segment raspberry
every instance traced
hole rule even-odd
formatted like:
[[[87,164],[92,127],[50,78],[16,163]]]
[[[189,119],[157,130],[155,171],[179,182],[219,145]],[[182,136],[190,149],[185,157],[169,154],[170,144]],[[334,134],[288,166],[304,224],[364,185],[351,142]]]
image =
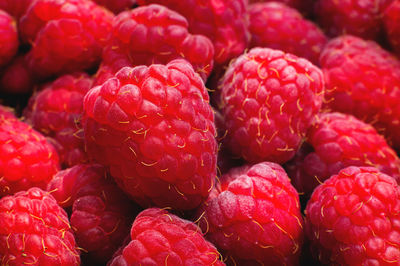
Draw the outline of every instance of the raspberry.
[[[385,31],[386,33],[390,43],[393,48],[397,53],[400,57],[400,1],[396,0],[398,1],[395,1],[385,10],[384,17],[383,16]]]
[[[326,107],[331,110],[351,114],[364,121],[371,124],[392,143],[396,149],[400,148],[400,104],[399,106],[400,92],[399,88],[400,80],[400,61],[372,41],[366,41],[353,36],[346,35],[330,40],[321,54],[320,63],[324,73],[324,77],[326,81]]]
[[[7,196],[0,199],[0,257],[1,265],[60,265],[65,266],[76,265],[80,265],[80,259],[79,254],[66,212],[61,208],[50,194],[36,187],[28,190],[19,192],[12,196]]]
[[[211,107],[208,102],[209,96],[200,76],[196,74],[190,64],[184,60],[175,60],[166,65],[139,66],[134,68],[125,67],[105,83],[90,90],[85,97],[83,123],[88,154],[98,162],[109,167],[111,175],[116,179],[118,184],[142,206],[154,205],[179,209],[193,209],[206,199],[213,185],[216,174],[216,158],[217,150],[213,114]]]
[[[259,265],[294,265],[298,264],[303,238],[303,222],[300,210],[299,197],[282,167],[277,164],[268,162],[234,168],[221,177],[221,183],[212,191],[208,200],[198,209],[199,225],[206,234],[206,238],[226,253],[226,256],[234,263],[231,265],[253,265],[257,261]]]
[[[9,62],[13,58],[17,52],[19,44],[17,29],[15,20],[7,13],[1,10],[0,11],[0,66],[3,66]]]
[[[252,36],[250,47],[267,47],[281,50],[288,53],[292,53],[300,57],[304,57],[317,65],[319,62],[319,56],[327,40],[326,36],[323,33],[315,24],[308,20],[304,19],[298,11],[283,4],[276,2],[271,2],[267,3],[259,3],[250,5],[249,8],[250,23],[249,30]]]
[[[372,126],[361,121],[352,116],[339,113],[326,113],[318,116],[313,125],[309,130],[307,136],[307,145],[311,146],[302,150],[295,158],[294,163],[290,167],[289,175],[294,182],[295,186],[298,190],[310,195],[313,190],[319,184],[333,175],[338,173],[342,169],[349,166],[374,166],[382,172],[391,176],[400,183],[400,159],[388,144],[382,136],[378,134]]]
[[[25,55],[19,55],[13,59],[10,64],[6,66],[4,70],[1,72],[0,79],[0,90],[7,93],[16,94],[30,93],[34,90],[34,86],[36,82],[35,76],[32,70],[28,65],[27,59]]]
[[[136,0],[93,0],[99,5],[101,5],[105,7],[115,13],[119,13],[123,11],[131,8],[136,4]]]
[[[16,117],[12,108],[5,106],[0,104],[0,121],[1,121],[12,118],[16,118]]]
[[[32,3],[37,0],[4,0],[0,1],[0,9],[5,11],[10,14],[17,19],[19,19],[26,11],[29,7],[31,3]]]
[[[312,8],[315,0],[249,0],[250,3],[269,2],[279,2],[291,7],[292,7],[298,10],[303,14],[308,15],[312,14],[313,12]]]
[[[136,218],[132,226],[130,235],[132,240],[123,249],[121,255],[117,256],[111,261],[110,266],[123,265],[206,265],[221,266],[225,264],[219,260],[219,253],[213,245],[204,239],[199,229],[194,223],[180,218],[161,209],[151,208],[141,212]]]
[[[326,32],[330,36],[339,36],[343,34],[351,34],[366,39],[378,39],[383,30],[383,26],[381,18],[382,14],[385,9],[393,0],[378,0],[374,1],[352,0],[339,1],[335,0],[317,0],[314,8],[318,23]]]
[[[103,66],[108,68],[107,73],[114,74],[123,67],[127,66],[150,65],[155,63],[162,64],[166,64],[174,59],[183,58],[190,62],[203,79],[206,80],[213,67],[213,60],[214,50],[211,41],[206,37],[199,35],[193,35],[188,32],[188,25],[186,19],[177,13],[165,7],[158,5],[149,5],[121,13],[115,19],[110,43],[105,49],[103,53],[103,64],[99,71],[104,73]],[[98,74],[98,79],[107,80],[99,74]],[[96,84],[101,84],[98,80]]]
[[[83,130],[80,125],[81,114],[83,110],[83,98],[90,89],[92,84],[92,80],[86,73],[74,73],[76,74],[63,76],[52,82],[45,85],[36,93],[30,98],[29,103],[24,112],[25,117],[27,122],[33,126],[37,130],[46,136],[53,138],[56,143],[55,147],[58,148],[58,153],[60,156],[60,161],[66,166],[72,166],[79,163],[83,163],[87,161],[87,157],[84,149]]]
[[[232,59],[242,54],[246,48],[250,38],[247,28],[248,27],[247,8],[247,0],[223,0],[215,1],[193,0],[138,0],[138,5],[147,5],[153,3],[161,4],[181,14],[188,20],[189,26],[189,31],[195,34],[200,34],[208,37],[214,45],[215,51],[214,60],[217,65],[223,65],[228,63]]]
[[[106,43],[108,34],[110,30],[113,17],[112,13],[90,1],[82,0],[38,0],[30,6],[25,15],[20,20],[20,29],[23,40],[34,44],[29,54],[29,66],[41,77],[47,77],[52,75],[84,70],[94,67],[100,61],[102,49]]]
[[[253,48],[248,53],[241,56],[230,65],[220,83],[222,104],[222,111],[228,133],[225,141],[232,152],[250,162],[271,161],[282,163],[293,157],[314,116],[319,110],[322,102],[323,84],[322,72],[315,66],[305,59],[277,50],[266,48]]]
[[[400,188],[392,178],[371,167],[356,167],[352,166],[344,169],[327,180],[315,190],[306,208],[306,233],[312,242],[314,252],[323,264],[336,265],[400,265]]]
[[[47,188],[52,194],[61,206],[66,207],[73,206],[70,221],[75,234],[77,244],[86,251],[92,260],[105,263],[111,258],[114,252],[118,249],[129,232],[135,211],[130,201],[127,197],[118,187],[107,173],[103,166],[94,164],[90,165],[80,164],[71,168],[58,172],[49,184]]]
[[[51,179],[54,173],[58,172],[59,166],[59,159],[54,147],[50,145],[40,133],[32,129],[29,125],[14,118],[8,118],[4,116],[0,116],[0,197],[6,195],[12,194],[18,191],[25,190],[31,187],[36,186],[41,188],[45,188],[47,184]]]

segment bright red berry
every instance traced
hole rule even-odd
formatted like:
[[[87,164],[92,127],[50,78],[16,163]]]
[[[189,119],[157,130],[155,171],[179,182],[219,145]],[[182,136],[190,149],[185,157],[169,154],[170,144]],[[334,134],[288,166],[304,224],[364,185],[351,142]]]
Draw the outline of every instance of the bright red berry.
[[[72,230],[70,226],[66,212],[59,206],[54,198],[47,192],[35,187],[28,190],[19,192],[12,196],[7,196],[0,199],[0,259],[1,265],[54,265],[67,266],[80,265],[80,259],[79,254]]]
[[[323,79],[321,70],[305,59],[277,50],[266,48],[253,48],[247,53],[237,58],[228,68],[220,83],[221,95],[221,106],[226,125],[227,133],[226,141],[229,148],[235,155],[241,156],[249,162],[272,161],[280,163],[284,163],[293,157],[314,117],[321,107],[324,88]]]
[[[196,207],[206,198],[213,185],[216,175],[216,161],[217,149],[213,113],[210,105],[207,91],[199,75],[193,71],[192,67],[186,60],[175,60],[166,65],[139,66],[134,68],[125,67],[101,86],[95,87],[86,94],[84,101],[84,112],[83,123],[88,154],[98,162],[109,167],[112,176],[116,179],[118,184],[140,204],[144,206],[154,205],[179,209],[191,209]]]
[[[16,118],[14,111],[12,108],[5,106],[0,104],[0,121],[11,118]]]
[[[296,9],[300,11],[301,13],[305,15],[309,15],[313,13],[313,5],[315,1],[316,0],[249,0],[250,3],[254,3],[271,2],[277,2],[282,3],[286,5]]]
[[[400,1],[396,0],[386,9],[383,15],[385,30],[388,39],[392,47],[400,57]]]
[[[29,7],[31,3],[32,3],[37,0],[4,0],[0,1],[0,9],[5,11],[10,14],[17,19],[19,19],[26,11]]]
[[[338,174],[333,176],[317,187],[307,205],[306,210],[306,234],[312,243],[313,253],[323,264],[336,265],[400,265],[400,188],[393,178],[379,172],[376,168],[368,167],[356,167],[352,166],[341,170]]]
[[[17,28],[15,20],[7,13],[0,9],[0,66],[3,66],[9,62],[16,54],[18,50],[19,44]]]

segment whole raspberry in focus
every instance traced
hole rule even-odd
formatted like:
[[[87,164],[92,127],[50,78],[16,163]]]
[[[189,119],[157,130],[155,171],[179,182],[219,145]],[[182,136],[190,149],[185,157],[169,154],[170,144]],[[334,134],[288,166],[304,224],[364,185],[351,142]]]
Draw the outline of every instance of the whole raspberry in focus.
[[[389,41],[394,50],[397,52],[398,56],[400,56],[400,1],[396,0],[386,9],[383,15],[384,25],[386,34]]]
[[[22,54],[23,55],[17,55],[0,73],[0,91],[11,94],[18,94],[31,93],[34,89],[35,85],[37,82],[36,77],[33,70],[29,67],[26,55]]]
[[[121,245],[128,234],[134,217],[137,212],[125,193],[122,192],[103,166],[94,164],[88,165],[82,163],[71,168],[58,172],[46,188],[48,189],[62,207],[72,207],[72,212],[70,221],[78,246],[85,250],[84,254],[90,257],[94,261],[101,263],[105,263],[111,258],[113,254]]]
[[[315,0],[249,0],[249,3],[258,3],[267,2],[265,3],[272,2],[279,2],[296,9],[300,11],[301,13],[305,15],[309,15],[313,13],[313,7]]]
[[[138,0],[138,5],[147,5],[153,3],[161,4],[181,14],[187,19],[189,26],[189,31],[194,34],[200,34],[208,37],[212,42],[215,49],[214,60],[216,65],[221,66],[227,64],[232,59],[242,54],[246,48],[249,41],[247,10],[248,0],[223,0],[215,1],[193,0]]]
[[[352,166],[341,170],[338,174],[333,176],[317,187],[308,203],[305,211],[306,217],[306,234],[311,241],[313,253],[325,265],[400,265],[400,188],[392,178],[372,167],[356,167]]]
[[[18,35],[16,23],[14,19],[7,13],[0,9],[0,66],[4,66],[6,64],[14,57],[17,52],[19,45]]]
[[[29,66],[34,70],[36,75],[42,78],[60,74],[84,70],[94,67],[100,62],[102,50],[107,42],[113,18],[113,14],[109,11],[99,6],[92,1],[80,0],[37,0],[31,4],[25,15],[21,17],[19,27],[22,39],[27,42],[32,44],[32,49],[28,55]]]
[[[296,10],[278,2],[270,2],[266,3],[260,3],[249,5],[249,13],[250,21],[249,30],[252,36],[251,40],[250,47],[268,47],[274,49],[278,49],[307,59],[317,66],[319,63],[319,56],[327,40],[323,32],[312,22],[303,18],[301,14]]]
[[[125,10],[131,9],[136,4],[136,0],[94,0],[97,4],[105,7],[113,12],[117,14]]]
[[[19,192],[12,196],[7,196],[0,199],[0,259],[1,265],[56,265],[65,266],[80,265],[80,259],[79,254],[66,212],[59,206],[54,198],[47,192],[35,187],[28,190]]]
[[[220,178],[221,183],[212,191],[208,200],[198,210],[198,219],[200,227],[206,234],[208,240],[215,244],[217,248],[223,251],[231,265],[298,265],[303,239],[303,221],[300,211],[299,197],[283,168],[278,164],[267,162],[234,168]]]
[[[219,254],[216,248],[212,244],[205,240],[199,228],[193,223],[187,220],[182,219],[172,214],[165,210],[155,208],[151,208],[143,211],[137,216],[132,226],[130,235],[131,241],[123,248],[122,253],[114,258],[109,264],[110,266],[129,265],[204,265],[221,266],[225,264],[219,260]]]
[[[373,1],[355,0],[343,0],[339,1],[335,0],[317,0],[314,7],[317,22],[325,31],[328,35],[333,37],[342,35],[343,34],[351,34],[366,39],[378,40],[383,30],[382,15],[385,9],[394,0],[377,0]]]
[[[329,41],[321,54],[320,61],[326,83],[326,102],[325,106],[328,110],[351,114],[364,121],[373,125],[377,131],[385,136],[390,144],[392,143],[395,149],[400,149],[400,92],[399,88],[400,80],[400,61],[375,43],[371,41],[366,41],[354,36],[345,35]]]
[[[158,5],[149,5],[120,13],[114,20],[110,43],[104,48],[102,65],[98,71],[95,84],[99,85],[122,68],[126,66],[133,67],[131,66],[158,64],[166,64],[175,59],[183,58],[190,62],[197,73],[205,80],[213,69],[213,62],[214,50],[213,45],[209,39],[201,35],[193,35],[188,32],[188,24],[185,18],[177,13],[165,7]],[[102,77],[105,73],[106,77]]]
[[[127,193],[142,206],[170,207],[176,209],[193,209],[206,199],[215,182],[217,147],[215,137],[214,119],[207,91],[200,77],[186,60],[175,60],[166,65],[139,66],[134,68],[125,67],[101,86],[95,87],[86,94],[84,101],[84,109],[83,124],[88,155],[100,163],[110,168],[110,173]]]
[[[43,135],[33,129],[27,124],[15,118],[2,116],[0,114],[0,196],[7,195],[36,186],[36,187],[45,188],[47,184],[59,169],[59,161],[57,153],[53,146],[49,144]]]
[[[227,128],[226,144],[233,153],[242,157],[249,162],[271,161],[283,164],[294,156],[313,118],[318,112],[322,103],[324,84],[321,70],[305,59],[277,50],[266,48],[253,48],[247,53],[237,58],[228,68],[219,86],[221,90],[221,107]]]
[[[1,0],[0,3],[0,9],[5,11],[10,14],[17,19],[19,19],[26,11],[32,3],[36,1],[37,0]]]
[[[85,95],[92,87],[92,80],[86,73],[76,73],[74,74],[61,76],[56,80],[45,85],[30,98],[28,105],[24,111],[24,115],[27,122],[44,135],[53,139],[59,155],[61,163],[68,167],[79,163],[83,163],[87,161],[86,153],[84,150],[84,143],[83,130],[80,125],[80,122],[83,109],[83,99]]]
[[[288,164],[288,173],[298,191],[311,195],[312,191],[321,183],[344,168],[350,166],[371,166],[375,167],[382,172],[392,177],[400,183],[400,160],[396,153],[387,143],[383,136],[379,135],[375,129],[370,125],[363,122],[352,116],[339,113],[325,113],[318,116],[309,130],[307,134],[307,142],[305,146],[294,159],[294,162]]]

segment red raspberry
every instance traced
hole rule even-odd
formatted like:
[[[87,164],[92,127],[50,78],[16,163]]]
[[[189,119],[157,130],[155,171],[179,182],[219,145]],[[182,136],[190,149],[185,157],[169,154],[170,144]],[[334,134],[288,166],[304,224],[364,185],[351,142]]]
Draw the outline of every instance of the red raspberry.
[[[219,260],[219,253],[212,244],[205,240],[200,230],[194,223],[180,218],[161,209],[151,208],[140,213],[136,218],[131,229],[131,241],[123,249],[121,255],[117,256],[110,262],[109,266],[126,265],[206,265],[221,266],[225,264]]]
[[[16,118],[16,117],[12,108],[5,106],[0,104],[0,121],[1,121],[12,118]]]
[[[57,144],[56,147],[60,156],[60,161],[67,167],[86,162],[87,158],[84,146],[83,130],[80,126],[81,114],[83,110],[83,98],[90,89],[92,85],[92,80],[86,73],[74,73],[76,74],[62,76],[56,80],[43,86],[41,90],[34,94],[29,101],[29,103],[24,112],[25,119],[37,130],[47,136],[53,138]]]
[[[317,21],[329,36],[339,36],[343,34],[352,34],[367,39],[378,39],[383,30],[381,17],[384,10],[393,0],[377,0],[373,1],[353,0],[344,0],[340,1],[334,0],[317,0],[314,9],[317,17]]]
[[[206,199],[213,185],[216,174],[216,158],[217,150],[213,114],[211,107],[208,102],[209,98],[207,91],[200,77],[193,70],[190,64],[184,60],[175,60],[166,65],[139,66],[134,68],[126,67],[119,71],[115,77],[89,91],[84,100],[84,110],[83,123],[88,154],[100,163],[109,167],[112,175],[120,186],[140,204],[144,206],[154,205],[179,209],[193,209]]]
[[[71,168],[58,172],[49,184],[47,188],[56,199],[61,206],[66,207],[73,206],[70,221],[76,237],[77,244],[86,251],[92,260],[99,262],[106,263],[120,246],[125,238],[128,234],[136,211],[127,196],[118,187],[107,173],[104,167],[100,165],[90,165],[80,164]]]
[[[36,187],[28,190],[19,192],[12,196],[7,196],[0,199],[0,259],[1,265],[56,265],[65,266],[80,265],[80,259],[79,254],[66,212],[61,208],[50,194]]]
[[[0,11],[0,67],[6,64],[14,57],[17,52],[19,45],[17,29],[15,20],[7,13],[1,10]]]
[[[400,159],[388,144],[382,136],[378,134],[372,126],[361,121],[352,116],[338,113],[326,113],[318,116],[313,125],[309,130],[307,136],[307,145],[311,146],[302,151],[296,156],[294,165],[289,166],[290,170],[289,175],[292,179],[298,191],[302,191],[309,195],[322,182],[338,172],[342,169],[349,166],[374,166],[382,172],[391,176],[400,183]]]
[[[195,34],[200,34],[208,37],[214,45],[215,51],[214,60],[217,65],[223,65],[227,63],[232,59],[242,54],[246,48],[249,41],[247,11],[247,4],[248,0],[221,0],[215,1],[193,0],[138,0],[138,5],[147,5],[153,3],[161,4],[181,14],[188,20],[189,26],[189,31]]]
[[[393,48],[397,53],[400,57],[400,1],[398,0],[392,3],[385,11],[383,19],[384,21],[385,30],[390,43]]]
[[[105,7],[115,13],[119,13],[123,11],[131,8],[136,4],[136,0],[93,0],[99,5],[101,5]]]
[[[214,189],[209,198],[199,209],[198,214],[200,227],[206,234],[206,238],[215,244],[217,248],[223,250],[233,263],[232,265],[254,265],[255,261],[262,265],[294,265],[298,264],[303,237],[303,222],[300,210],[299,197],[282,167],[277,164],[268,162],[263,162],[255,165],[247,165],[232,169],[221,177],[221,183]]]
[[[100,73],[109,73],[105,78],[100,74],[97,75],[97,79],[102,81],[126,66],[132,66],[158,64],[166,64],[174,59],[183,58],[190,62],[203,79],[206,80],[213,67],[213,60],[214,50],[211,41],[206,37],[199,35],[193,35],[188,32],[188,25],[186,19],[177,13],[165,7],[158,5],[149,5],[121,13],[115,18],[110,44],[105,49],[103,53],[103,65],[100,69]],[[107,71],[102,70],[103,67],[107,67]],[[96,80],[96,84],[102,84],[102,83]]]
[[[53,146],[46,141],[45,137],[33,129],[27,124],[22,122],[17,119],[0,116],[0,197],[6,195],[12,194],[18,191],[25,190],[31,187],[36,186],[41,188],[45,188],[47,184],[51,179],[54,174],[58,171],[59,167],[58,155]]]
[[[280,2],[284,4],[294,8],[300,11],[302,14],[309,15],[312,13],[313,13],[313,9],[314,1],[316,0],[249,0],[250,3],[267,2]]]
[[[249,8],[250,23],[249,30],[252,36],[250,47],[267,47],[281,50],[285,52],[292,53],[300,57],[304,57],[317,65],[319,62],[319,56],[327,40],[326,36],[323,33],[315,24],[308,20],[304,19],[298,11],[283,4],[276,2],[271,2],[267,3],[259,3],[250,5]]]
[[[36,74],[45,77],[57,74],[83,70],[93,67],[100,61],[102,49],[106,43],[108,34],[110,30],[113,17],[112,13],[90,1],[82,0],[38,0],[30,6],[25,15],[20,20],[20,29],[22,38],[26,41],[33,43],[33,47],[29,54],[29,63],[31,68],[35,70]]]
[[[314,253],[324,265],[400,265],[400,188],[392,178],[371,167],[349,167],[340,171],[338,175],[334,175],[316,189],[306,207],[306,233],[312,242]]]
[[[228,146],[234,154],[239,155],[249,162],[271,161],[282,163],[293,157],[314,116],[319,110],[322,102],[323,80],[321,70],[306,60],[280,51],[267,48],[254,48],[247,53],[241,56],[230,65],[220,83],[223,115],[226,122],[227,135],[226,140]]]
[[[34,90],[34,86],[36,82],[34,73],[32,69],[28,65],[27,59],[25,55],[19,55],[13,59],[9,65],[5,67],[0,76],[0,90],[7,93],[16,94],[30,93]]]
[[[19,19],[26,11],[29,7],[31,3],[32,3],[37,0],[1,0],[0,3],[0,9],[5,11],[10,14],[17,19]]]
[[[324,75],[326,82],[326,106],[331,110],[351,114],[362,120],[374,125],[374,127],[388,139],[389,143],[393,143],[395,148],[400,148],[400,104],[399,106],[400,92],[399,88],[400,80],[400,61],[372,41],[366,41],[356,37],[346,35],[330,40],[321,54],[320,62],[323,69]]]

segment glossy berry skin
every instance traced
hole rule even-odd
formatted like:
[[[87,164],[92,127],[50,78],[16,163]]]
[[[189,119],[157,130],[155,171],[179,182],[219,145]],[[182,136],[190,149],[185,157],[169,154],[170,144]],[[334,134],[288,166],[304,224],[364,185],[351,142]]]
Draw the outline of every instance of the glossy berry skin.
[[[288,166],[289,170],[288,173],[298,191],[311,195],[312,191],[321,183],[344,168],[350,166],[371,166],[375,167],[384,173],[392,177],[400,183],[400,160],[396,153],[387,143],[383,136],[379,135],[375,129],[370,125],[365,123],[350,115],[338,113],[327,113],[318,115],[308,132],[305,150],[301,151],[295,158],[291,165]],[[308,146],[311,151],[306,151]]]
[[[83,99],[86,93],[91,89],[92,84],[92,80],[86,73],[76,73],[74,74],[61,76],[56,80],[45,85],[30,98],[28,105],[24,111],[25,120],[43,134],[48,137],[52,138],[60,156],[60,162],[67,167],[86,162],[87,158],[84,148],[84,143],[83,130],[80,124],[81,116],[83,109]]]
[[[322,264],[337,265],[400,265],[400,188],[393,178],[379,172],[376,168],[368,167],[356,167],[352,166],[341,170],[338,175],[333,176],[317,187],[306,207],[306,233],[312,243],[313,252]]]
[[[115,257],[109,264],[110,266],[129,265],[174,265],[178,266],[185,265],[206,265],[221,266],[225,264],[219,260],[219,254],[216,248],[212,244],[205,240],[199,228],[193,223],[187,220],[182,219],[175,215],[169,213],[165,210],[156,208],[151,208],[143,211],[137,216],[132,226],[130,235],[131,241],[122,249],[122,254]]]
[[[383,18],[385,30],[387,37],[393,49],[397,54],[399,57],[400,55],[400,2],[399,0],[395,0],[385,11],[383,15]]]
[[[0,115],[0,196],[9,195],[19,191],[28,189],[34,186],[45,188],[47,184],[55,173],[59,170],[59,159],[56,151],[52,145],[48,143],[44,136],[32,129],[29,125],[14,118],[9,118]]]
[[[184,60],[175,60],[166,65],[139,66],[134,68],[124,67],[113,78],[89,91],[84,100],[84,112],[83,123],[88,154],[98,162],[109,167],[112,175],[120,186],[142,206],[156,205],[162,207],[171,207],[175,209],[193,209],[208,197],[209,192],[213,186],[216,175],[216,159],[217,149],[213,114],[206,89],[200,77],[193,70],[190,64]]]
[[[18,35],[16,23],[14,19],[7,13],[0,9],[0,66],[4,66],[6,64],[16,55],[19,45]]]
[[[103,166],[94,164],[79,164],[57,173],[46,188],[63,208],[72,207],[70,221],[78,246],[85,250],[85,256],[89,256],[92,260],[101,263],[105,263],[111,258],[113,254],[121,245],[123,241],[128,234],[134,217],[137,212],[125,193],[120,190],[114,181],[112,177],[107,174],[106,170]]]
[[[325,107],[329,110],[352,114],[362,120],[373,125],[378,131],[386,137],[388,141],[396,149],[400,148],[400,107],[399,103],[400,95],[400,91],[398,87],[400,83],[400,61],[391,54],[371,41],[366,41],[356,37],[348,35],[346,35],[330,40],[321,54],[320,63],[324,73],[324,78],[326,82],[326,102]]]
[[[316,24],[306,19],[296,10],[278,2],[269,2],[265,3],[257,3],[249,6],[249,13],[250,21],[249,30],[251,34],[251,40],[250,47],[267,47],[284,51],[307,59],[317,66],[319,63],[319,56],[324,46],[327,41],[326,37]]]
[[[221,183],[212,191],[208,200],[198,210],[198,219],[200,227],[206,234],[206,238],[213,243],[224,253],[231,265],[254,265],[258,264],[271,265],[297,265],[303,240],[303,224],[298,195],[294,187],[290,184],[290,180],[281,166],[277,164],[268,162],[264,162],[254,165],[249,165],[233,168],[221,177]]]
[[[219,85],[221,90],[221,107],[227,130],[226,144],[233,153],[242,157],[249,162],[271,161],[279,163],[284,163],[293,157],[313,118],[319,110],[322,103],[322,96],[324,87],[322,73],[320,69],[305,59],[277,50],[266,48],[253,48],[247,53],[239,57],[229,66]]]
[[[105,7],[110,10],[116,14],[117,14],[125,10],[127,10],[133,8],[134,4],[136,4],[136,0],[94,0],[97,4]]]
[[[80,265],[80,259],[79,254],[72,230],[69,224],[68,217],[65,211],[59,206],[54,198],[47,192],[35,187],[25,191],[21,191],[12,196],[7,196],[0,199],[0,261],[2,265],[60,265],[65,266]]]
[[[247,10],[248,0],[222,0],[218,1],[190,0],[138,0],[138,5],[146,5],[154,3],[163,5],[171,9],[176,11],[187,19],[189,26],[189,31],[194,34],[200,34],[209,38],[212,42],[215,49],[214,60],[216,65],[220,66],[229,63],[229,61],[243,53],[247,46],[250,36],[247,29],[248,25]]]
[[[383,30],[382,15],[385,9],[393,0],[380,0],[374,1],[352,0],[344,0],[340,1],[332,0],[317,0],[314,8],[317,22],[325,31],[328,36],[334,37],[346,34],[354,35],[366,39],[378,40]]]
[[[160,5],[149,5],[120,13],[114,20],[110,43],[105,48],[103,52],[103,62],[98,74],[96,84],[100,84],[106,80],[109,76],[103,78],[101,73],[104,72],[103,67],[108,68],[109,73],[114,74],[123,67],[128,66],[159,64],[166,64],[175,59],[183,58],[190,62],[197,73],[204,79],[205,81],[212,70],[214,51],[213,45],[209,39],[201,35],[192,35],[188,30],[188,23],[186,19],[178,13]]]

